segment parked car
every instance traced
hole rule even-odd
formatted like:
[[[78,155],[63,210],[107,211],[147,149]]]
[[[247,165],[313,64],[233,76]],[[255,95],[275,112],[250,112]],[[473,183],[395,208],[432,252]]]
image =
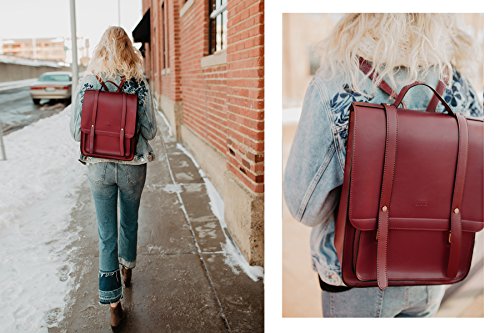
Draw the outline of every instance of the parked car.
[[[72,92],[72,77],[71,72],[47,72],[42,74],[35,83],[31,85],[30,90],[31,96],[33,101],[36,105],[40,104],[40,99],[59,100],[70,101]]]

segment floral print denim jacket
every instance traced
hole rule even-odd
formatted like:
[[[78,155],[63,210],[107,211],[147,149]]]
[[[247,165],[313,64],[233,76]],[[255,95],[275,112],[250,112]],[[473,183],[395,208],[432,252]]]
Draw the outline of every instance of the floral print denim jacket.
[[[142,164],[155,160],[155,156],[152,148],[147,140],[152,140],[155,136],[157,131],[157,127],[155,115],[155,108],[148,83],[144,80],[138,82],[134,79],[125,81],[123,88],[123,92],[131,94],[136,94],[138,98],[138,103],[136,133],[138,137],[135,155],[133,161],[122,161],[88,157],[80,155],[80,161],[84,163],[112,162],[124,164],[131,164],[135,165]],[[71,109],[70,131],[72,136],[76,141],[80,141],[81,125],[81,116],[84,94],[86,90],[93,89],[100,89],[101,85],[94,75],[86,75],[80,80],[74,105]],[[117,87],[110,83],[107,84],[109,91],[116,91]],[[111,81],[119,85],[121,78],[117,75]]]
[[[310,237],[310,246],[313,268],[323,281],[331,285],[343,285],[340,266],[333,240],[334,240],[335,211],[338,206],[343,180],[349,117],[349,105],[355,101],[363,101],[373,103],[389,103],[394,101],[378,88],[372,94],[373,83],[369,80],[365,80],[361,87],[365,95],[353,91],[340,80],[326,71],[315,75],[308,87],[303,103],[301,115],[284,174],[284,198],[293,217],[305,225],[313,227]],[[453,111],[472,117],[483,117],[483,107],[472,87],[458,71],[454,71],[452,80],[443,95]],[[424,111],[432,95],[429,88],[418,86],[408,92],[404,99],[408,108]],[[419,80],[429,83],[434,88],[437,84],[437,74],[432,71]],[[393,86],[397,93],[403,86]],[[437,109],[441,113],[444,108],[440,105]]]

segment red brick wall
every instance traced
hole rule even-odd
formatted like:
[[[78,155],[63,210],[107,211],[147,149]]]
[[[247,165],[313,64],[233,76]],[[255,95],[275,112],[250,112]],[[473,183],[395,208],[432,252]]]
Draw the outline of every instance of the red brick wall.
[[[201,59],[208,55],[208,1],[195,1],[192,7],[180,18],[181,34],[181,59],[183,114],[183,123],[218,151],[225,155],[227,150],[226,139],[227,135],[226,122],[227,115],[226,98],[226,74],[227,68],[226,64],[205,68],[201,68]]]
[[[182,0],[143,0],[143,10],[151,2],[151,54],[152,73],[147,73],[154,82],[155,91],[167,96],[174,101],[182,101],[182,124],[190,129],[227,159],[227,168],[253,193],[263,193],[264,189],[264,80],[264,0],[250,0],[228,1],[228,46],[226,50],[226,63],[203,68],[200,61],[208,55],[208,1],[198,0],[180,17],[180,10],[186,1]],[[170,58],[170,74],[162,76],[160,67],[162,54],[161,43],[166,40],[162,35],[160,10],[162,1],[165,1],[166,14],[169,34]]]
[[[254,192],[263,193],[264,173],[264,39],[264,0],[242,0],[238,1],[228,1],[228,71],[227,80],[228,86],[227,97],[228,119],[228,147],[229,169]]]
[[[180,1],[178,0],[164,0],[165,2],[164,9],[166,22],[161,22],[162,17],[158,11],[159,27],[158,26],[160,39],[158,46],[158,57],[163,57],[162,51],[163,43],[168,44],[167,50],[166,50],[169,60],[166,65],[168,68],[168,72],[160,75],[160,86],[159,88],[162,94],[168,96],[173,101],[181,101],[180,68],[179,54],[180,52],[179,44],[180,40],[179,19],[178,21]],[[160,12],[162,1],[159,1],[158,8]],[[164,31],[161,27],[161,24],[166,24]],[[168,37],[163,35],[163,32],[169,35]]]

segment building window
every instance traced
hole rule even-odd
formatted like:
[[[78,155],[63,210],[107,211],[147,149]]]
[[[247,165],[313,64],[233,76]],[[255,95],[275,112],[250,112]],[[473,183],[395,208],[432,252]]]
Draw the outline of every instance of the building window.
[[[225,49],[227,46],[227,0],[209,0],[209,55]]]

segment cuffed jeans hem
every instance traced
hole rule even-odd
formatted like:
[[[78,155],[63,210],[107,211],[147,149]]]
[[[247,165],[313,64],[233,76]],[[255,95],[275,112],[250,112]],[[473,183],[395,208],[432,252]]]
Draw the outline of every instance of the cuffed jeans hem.
[[[111,291],[103,291],[99,290],[99,303],[102,304],[107,304],[119,302],[118,301],[123,297],[122,292],[122,288],[121,285],[118,289]]]
[[[119,257],[119,263],[125,267],[129,269],[135,268],[136,264],[136,261],[130,261],[132,262],[127,261],[121,257]]]

